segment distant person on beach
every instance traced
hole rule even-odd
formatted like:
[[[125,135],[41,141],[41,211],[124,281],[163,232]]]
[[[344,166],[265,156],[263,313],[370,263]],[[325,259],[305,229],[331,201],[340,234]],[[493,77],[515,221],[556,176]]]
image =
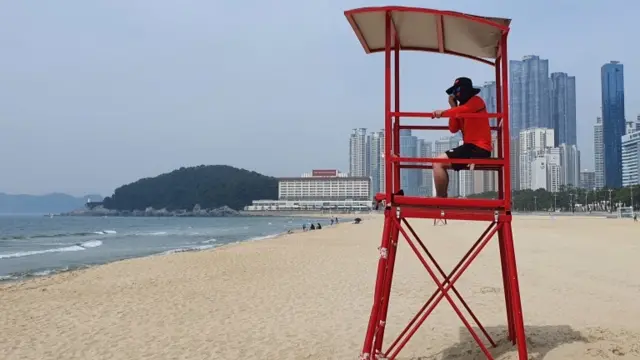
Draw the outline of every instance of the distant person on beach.
[[[306,223],[302,225],[302,228],[303,232],[306,232],[307,229],[306,224]]]
[[[322,229],[322,227],[320,223],[317,223],[317,225],[316,229]]]
[[[338,224],[338,221],[339,223],[337,216],[335,219],[335,223]]]
[[[330,219],[330,225],[333,225],[334,223],[334,219],[332,219],[334,218]]]
[[[310,224],[310,226],[309,230],[315,230],[315,228],[314,224]]]
[[[634,214],[633,218],[634,222],[635,222],[639,221],[637,219],[637,214]]]

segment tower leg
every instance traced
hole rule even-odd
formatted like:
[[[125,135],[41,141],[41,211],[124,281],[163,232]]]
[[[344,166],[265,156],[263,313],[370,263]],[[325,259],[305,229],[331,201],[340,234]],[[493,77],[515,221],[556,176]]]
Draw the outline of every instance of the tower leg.
[[[376,337],[382,335],[377,332],[384,333],[384,327],[379,327],[380,321],[381,309],[383,308],[382,301],[383,298],[388,298],[388,293],[384,295],[385,286],[388,281],[390,287],[390,281],[385,280],[393,274],[388,274],[387,267],[389,256],[389,247],[392,233],[395,227],[389,206],[385,210],[385,218],[380,249],[380,256],[378,264],[376,281],[374,293],[374,299],[366,335],[361,355],[361,360],[367,360],[374,359],[375,354],[373,345]],[[395,257],[395,249],[394,251],[394,259]]]
[[[519,360],[527,360],[528,358],[523,315],[519,287],[518,277],[512,231],[511,221],[508,221],[503,225],[505,233],[504,237],[505,241],[506,259],[509,275],[509,282],[513,323],[515,340],[518,350]]]
[[[380,301],[381,301],[377,326],[378,328],[375,334],[373,354],[381,354],[388,308],[393,277],[393,272],[394,268],[398,242],[399,230],[397,226],[392,226],[390,230],[389,248],[383,287]],[[391,213],[389,217],[393,216]]]
[[[507,317],[508,335],[508,339],[512,341],[513,345],[515,343],[514,329],[513,320],[510,279],[510,275],[509,268],[507,264],[507,260],[506,241],[505,237],[506,235],[505,227],[501,227],[498,233],[499,247],[503,280],[503,289],[505,297],[506,311]]]

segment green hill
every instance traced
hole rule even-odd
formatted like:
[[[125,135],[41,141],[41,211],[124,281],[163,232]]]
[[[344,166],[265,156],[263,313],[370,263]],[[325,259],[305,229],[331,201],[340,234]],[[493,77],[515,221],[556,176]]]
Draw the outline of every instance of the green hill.
[[[190,210],[198,203],[202,209],[212,209],[225,206],[238,210],[258,199],[277,199],[278,189],[277,179],[255,172],[224,165],[201,165],[196,167],[183,168],[151,178],[144,178],[116,189],[113,195],[104,199],[104,208],[118,210],[143,210],[150,206],[155,209],[180,210]]]

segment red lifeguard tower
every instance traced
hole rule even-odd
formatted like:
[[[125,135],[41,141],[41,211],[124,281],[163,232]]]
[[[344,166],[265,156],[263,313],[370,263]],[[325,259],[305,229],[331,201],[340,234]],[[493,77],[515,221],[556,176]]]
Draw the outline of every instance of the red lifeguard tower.
[[[512,232],[509,136],[507,37],[510,23],[509,19],[477,16],[454,12],[410,7],[386,6],[361,8],[346,11],[345,15],[367,54],[381,52],[385,53],[385,192],[376,195],[375,200],[385,205],[385,217],[372,310],[361,355],[362,360],[394,359],[443,298],[447,300],[488,359],[494,358],[449,293],[455,295],[492,346],[494,342],[453,285],[497,232],[498,237],[504,288],[509,339],[516,345],[520,360],[528,359]],[[479,160],[420,158],[407,158],[400,155],[400,129],[447,130],[447,126],[401,124],[401,119],[412,118],[432,118],[432,113],[400,111],[399,72],[400,51],[404,50],[434,52],[459,56],[478,61],[495,67],[497,112],[488,115],[472,114],[458,115],[467,118],[479,117],[497,118],[497,126],[491,129],[497,132],[497,158]],[[424,198],[404,195],[400,181],[400,169],[430,169],[435,162],[444,162],[469,165],[469,169],[497,171],[498,175],[498,199]],[[386,349],[382,348],[397,247],[400,233],[407,242],[438,287],[409,324]],[[490,224],[450,273],[446,274],[413,229],[408,219],[419,218],[484,221]],[[432,264],[428,263],[419,248],[424,252]]]

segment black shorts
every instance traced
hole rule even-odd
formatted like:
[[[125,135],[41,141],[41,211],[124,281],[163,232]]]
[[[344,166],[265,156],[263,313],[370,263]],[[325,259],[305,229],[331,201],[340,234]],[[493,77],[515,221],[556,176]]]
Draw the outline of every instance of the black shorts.
[[[465,143],[457,147],[446,151],[445,153],[449,159],[485,159],[491,157],[491,152],[487,150],[470,143]],[[470,165],[464,164],[451,164],[451,168],[456,171],[462,170],[466,169]]]

